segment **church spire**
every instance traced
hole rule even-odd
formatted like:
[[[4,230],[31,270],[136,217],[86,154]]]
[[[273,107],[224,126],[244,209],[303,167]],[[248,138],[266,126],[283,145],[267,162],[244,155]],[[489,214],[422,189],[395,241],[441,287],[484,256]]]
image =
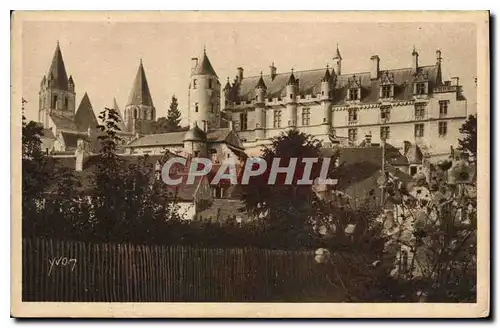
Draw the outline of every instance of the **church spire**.
[[[133,84],[132,89],[129,95],[127,106],[130,105],[142,105],[154,107],[147,80],[143,65],[142,59],[141,58],[139,67],[135,78]]]
[[[58,40],[49,71],[47,77],[50,82],[52,87],[62,90],[68,90],[68,78],[60,47]]]

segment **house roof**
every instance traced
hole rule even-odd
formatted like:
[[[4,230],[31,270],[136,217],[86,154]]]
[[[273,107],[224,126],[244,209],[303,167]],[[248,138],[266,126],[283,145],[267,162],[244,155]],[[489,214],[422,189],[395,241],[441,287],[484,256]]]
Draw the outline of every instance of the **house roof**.
[[[378,80],[372,80],[369,72],[343,74],[335,77],[333,104],[344,104],[347,93],[349,83],[349,79],[355,78],[360,80],[361,88],[361,102],[366,103],[374,103],[379,101],[379,94],[380,84]],[[394,89],[394,99],[399,100],[413,100],[413,82],[415,77],[412,68],[401,68],[403,69],[383,70],[380,71],[381,78],[386,72],[394,77],[395,88]],[[298,95],[317,94],[321,92],[321,83],[325,76],[325,68],[300,71],[294,71],[293,75],[298,84]],[[256,98],[255,90],[259,82],[261,75],[258,76],[246,77],[240,82],[235,82],[228,94],[228,99],[235,102],[240,101],[250,101]],[[289,72],[277,74],[273,79],[271,75],[263,75],[262,78],[267,88],[266,97],[271,98],[277,98],[286,96],[286,86],[292,76]],[[441,84],[439,71],[441,66],[437,65],[423,66],[419,68],[419,74],[428,77],[429,91],[435,86]]]
[[[51,112],[50,117],[57,129],[62,129],[66,130],[77,131],[77,126],[74,120],[71,118],[53,113],[52,114]]]
[[[192,141],[205,142],[207,139],[207,135],[204,131],[199,128],[197,124],[195,124],[191,129],[186,132],[184,136],[183,141]]]
[[[191,75],[212,75],[217,77],[217,75],[214,70],[210,61],[207,55],[205,50],[202,58],[192,70]]]
[[[141,59],[133,84],[128,100],[127,105],[142,105],[154,107],[147,80],[142,61]]]
[[[51,82],[53,87],[62,90],[68,90],[68,77],[63,59],[61,50],[58,42],[55,50],[51,64],[49,70],[47,74],[47,79]]]
[[[89,137],[85,134],[77,134],[73,133],[61,132],[61,136],[65,145],[66,148],[72,149],[76,149],[79,138],[85,141],[90,141]]]
[[[87,132],[90,127],[93,130],[95,130],[98,124],[98,122],[92,107],[89,97],[87,93],[85,93],[82,99],[76,112],[74,120],[77,127],[78,131],[83,132]]]

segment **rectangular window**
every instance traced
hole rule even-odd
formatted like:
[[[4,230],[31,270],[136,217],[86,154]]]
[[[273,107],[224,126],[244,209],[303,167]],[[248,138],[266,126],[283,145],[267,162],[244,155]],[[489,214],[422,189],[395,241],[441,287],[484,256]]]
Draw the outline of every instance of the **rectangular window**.
[[[414,116],[415,114],[415,119],[423,119],[425,115],[425,111],[426,105],[423,103],[416,103],[415,105],[415,109]]]
[[[356,109],[349,109],[348,116],[349,123],[353,123],[357,122],[358,118],[358,110]]]
[[[380,118],[383,120],[389,120],[390,118],[390,107],[385,107],[380,109]]]
[[[414,131],[415,137],[419,138],[424,136],[424,124],[415,124]]]
[[[383,85],[382,88],[382,98],[390,98],[392,95],[391,88],[392,90],[392,85]]]
[[[386,140],[390,138],[390,127],[386,126],[382,126],[384,127],[380,127],[380,139],[382,140]]]
[[[211,104],[211,113],[214,113],[214,104]]]
[[[240,129],[243,130],[247,130],[247,126],[248,120],[247,113],[240,113]]]
[[[303,108],[302,111],[302,125],[309,125],[310,123],[310,108]]]
[[[274,113],[274,117],[273,124],[274,128],[278,128],[281,127],[281,110],[275,110]]]
[[[54,95],[52,101],[52,106],[50,106],[54,109],[57,109],[57,102],[58,98],[57,95]]]
[[[68,110],[68,99],[69,98],[65,97],[64,108],[66,110]]]
[[[445,117],[447,116],[448,106],[449,101],[447,100],[441,100],[443,101],[439,101],[439,117]]]
[[[198,103],[195,103],[195,112],[199,112],[197,111],[199,110]]]
[[[208,82],[208,88],[211,89],[212,89],[212,79],[209,79]]]
[[[447,134],[447,122],[439,122],[438,125],[438,130],[439,136],[446,136]]]
[[[357,141],[357,128],[350,128],[352,129],[348,129],[348,138],[350,142],[354,142]]]
[[[349,90],[349,100],[357,100],[359,99],[359,95],[358,88],[352,88],[350,89]]]
[[[417,83],[416,86],[416,93],[417,95],[421,95],[426,94],[425,85],[425,83]]]

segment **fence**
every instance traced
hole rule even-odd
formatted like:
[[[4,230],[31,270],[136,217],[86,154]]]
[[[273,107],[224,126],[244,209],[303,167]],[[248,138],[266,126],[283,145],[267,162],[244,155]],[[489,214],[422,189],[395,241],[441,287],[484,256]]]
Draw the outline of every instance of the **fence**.
[[[179,246],[164,246],[113,244],[93,244],[81,242],[38,239],[23,239],[22,301],[107,302],[248,302],[256,301],[263,302],[281,301],[290,302],[339,301],[340,295],[328,281],[322,267],[315,263],[313,251],[292,251],[245,248],[241,249],[216,249]]]

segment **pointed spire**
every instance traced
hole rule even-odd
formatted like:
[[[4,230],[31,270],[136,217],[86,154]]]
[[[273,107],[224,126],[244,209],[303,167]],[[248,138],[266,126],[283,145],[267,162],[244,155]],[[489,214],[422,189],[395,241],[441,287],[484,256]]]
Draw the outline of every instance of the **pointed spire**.
[[[211,64],[206,53],[206,49],[204,46],[204,51],[202,60],[197,63],[196,67],[192,70],[192,74],[190,75],[212,75],[216,77],[217,77],[217,74],[216,74],[214,69]]]
[[[327,65],[324,77],[323,76],[322,82],[332,82],[332,75],[330,73],[329,69],[329,65]]]
[[[263,79],[263,75],[262,70],[260,73],[260,77],[256,86],[256,89],[260,88],[265,90],[266,89],[268,88],[266,86]]]
[[[227,77],[227,81],[225,86],[223,90],[229,90],[231,87],[230,80],[229,82],[229,77]]]
[[[332,58],[335,59],[339,59],[341,60],[342,58],[339,50],[339,46],[337,42],[336,52],[334,57]]]
[[[87,92],[86,91],[79,105],[75,115],[75,124],[77,125],[78,131],[87,132],[89,128],[95,129],[97,125],[97,120],[94,112]]]
[[[141,58],[139,67],[135,78],[133,84],[132,89],[129,95],[127,106],[130,105],[142,105],[154,107],[147,80],[142,61]]]
[[[47,76],[52,82],[51,86],[63,90],[68,90],[68,78],[60,47],[58,40],[49,71]]]
[[[123,117],[118,105],[116,98],[117,97],[113,97],[113,108],[117,113],[120,121],[117,125],[121,132],[122,131],[126,131],[126,129]]]
[[[293,68],[291,69],[291,73],[287,83],[287,85],[295,85],[297,83],[296,79],[294,75]]]

